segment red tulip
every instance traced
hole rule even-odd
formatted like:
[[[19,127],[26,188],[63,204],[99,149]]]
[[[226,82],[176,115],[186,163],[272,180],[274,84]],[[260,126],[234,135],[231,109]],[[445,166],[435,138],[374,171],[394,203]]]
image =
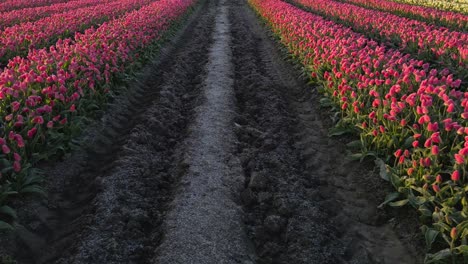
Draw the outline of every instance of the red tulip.
[[[440,174],[439,173],[436,177],[436,181],[438,184],[442,183],[442,178]]]
[[[438,155],[439,153],[439,149],[437,145],[433,145],[431,149],[432,156],[433,155]]]
[[[455,170],[451,175],[451,177],[452,181],[456,182],[460,180],[460,174],[458,170]]]
[[[459,164],[463,164],[465,161],[464,157],[461,155],[457,153],[457,154],[454,155],[456,163]]]
[[[402,155],[403,151],[400,149],[398,149],[394,154],[396,158],[398,158]]]

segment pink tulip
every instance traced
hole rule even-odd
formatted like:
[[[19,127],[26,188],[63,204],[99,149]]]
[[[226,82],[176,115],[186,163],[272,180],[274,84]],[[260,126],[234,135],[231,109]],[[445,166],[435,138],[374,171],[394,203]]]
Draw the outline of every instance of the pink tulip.
[[[9,154],[10,152],[10,148],[5,144],[3,145],[2,146],[2,152],[5,154]]]
[[[13,166],[14,171],[16,172],[20,172],[21,170],[21,163],[18,161],[14,161]]]
[[[14,160],[17,161],[21,161],[22,158],[21,157],[18,153],[15,152],[13,155],[14,155]]]
[[[458,154],[454,154],[455,160],[457,164],[463,164],[465,161],[464,157],[462,155]]]
[[[37,131],[37,128],[35,127],[31,128],[33,129],[28,130],[27,135],[29,138],[33,138],[35,135]]]
[[[437,145],[433,145],[431,149],[432,156],[433,155],[438,155],[439,153],[439,149]]]
[[[451,175],[451,180],[455,182],[459,181],[460,179],[460,174],[458,170],[455,170]]]

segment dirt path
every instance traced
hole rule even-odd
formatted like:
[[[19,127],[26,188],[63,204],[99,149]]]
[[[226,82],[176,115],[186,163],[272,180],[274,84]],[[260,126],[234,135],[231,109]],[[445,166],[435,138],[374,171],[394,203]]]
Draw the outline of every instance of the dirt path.
[[[16,256],[20,263],[304,263],[420,263],[418,247],[410,244],[415,241],[416,217],[408,214],[393,221],[394,214],[376,208],[385,195],[384,184],[369,165],[346,161],[342,142],[330,139],[324,110],[318,108],[318,96],[298,78],[298,72],[289,64],[284,62],[282,53],[244,0],[204,0],[175,38],[165,46],[159,59],[145,69],[138,81],[116,100],[101,120],[84,133],[84,144],[61,162],[43,166],[48,176],[49,199],[31,204],[19,215],[27,223],[7,252]]]
[[[253,255],[247,242],[247,237],[243,229],[241,205],[236,204],[239,191],[242,187],[243,177],[241,166],[238,158],[233,155],[235,136],[233,132],[233,116],[236,109],[234,104],[231,53],[230,47],[231,43],[230,29],[231,23],[228,18],[228,11],[227,0],[220,0],[217,8],[212,45],[209,52],[209,61],[206,67],[206,74],[200,99],[201,103],[197,108],[195,118],[190,128],[190,133],[185,142],[184,161],[188,169],[177,189],[175,198],[171,205],[171,209],[165,219],[165,237],[158,250],[158,255],[154,263],[182,264],[187,263],[252,263]]]

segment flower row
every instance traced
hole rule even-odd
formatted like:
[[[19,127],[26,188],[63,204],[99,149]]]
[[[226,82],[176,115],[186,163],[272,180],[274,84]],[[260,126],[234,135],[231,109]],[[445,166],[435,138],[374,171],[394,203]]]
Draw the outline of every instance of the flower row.
[[[178,18],[182,16],[195,1],[191,0],[159,0],[140,9],[129,13],[123,17],[103,24],[97,29],[91,28],[82,33],[76,33],[74,40],[70,39],[60,40],[53,46],[48,49],[32,50],[26,58],[14,57],[0,75],[0,119],[3,125],[0,137],[0,189],[5,192],[0,194],[4,203],[6,194],[18,192],[33,181],[29,178],[26,168],[36,161],[52,148],[61,148],[57,139],[68,136],[78,116],[85,116],[91,107],[110,90],[112,74],[123,71],[138,56],[138,52],[158,40],[173,24]]]
[[[338,19],[354,29],[365,34],[369,37],[374,38],[390,45],[395,45],[402,50],[417,56],[419,59],[448,68],[458,76],[463,77],[468,77],[468,33],[449,30],[445,28],[441,28],[419,21],[406,18],[380,11],[368,9],[350,4],[338,2],[334,0],[295,0],[295,2],[320,14]]]
[[[4,12],[14,10],[25,8],[34,7],[44,6],[59,3],[67,2],[69,0],[8,0],[1,3],[0,4],[0,12]]]
[[[44,6],[36,7],[26,8],[4,12],[0,14],[1,19],[0,22],[0,29],[17,24],[25,22],[32,22],[51,15],[81,8],[111,2],[116,0],[104,0],[100,1],[92,0],[76,0],[71,2],[53,4],[48,6]]]
[[[51,45],[57,41],[57,39],[71,36],[77,31],[81,31],[91,26],[125,14],[130,11],[156,0],[122,0],[78,9],[55,15],[41,19],[35,22],[28,22],[5,28],[0,34],[0,63],[5,65],[7,61],[15,56],[23,56],[27,54],[30,49],[41,48]]]
[[[371,8],[373,8],[384,11],[417,19],[442,25],[460,29],[466,31],[468,30],[468,15],[463,14],[455,12],[447,11],[440,10],[428,7],[421,6],[417,6],[401,3],[394,2],[389,0],[344,0],[347,2],[356,4]]]
[[[326,98],[344,114],[340,125],[349,126],[360,133],[362,156],[380,154],[384,157],[392,156],[387,161],[389,171],[385,175],[400,193],[390,195],[387,202],[400,198],[393,206],[410,204],[418,209],[431,237],[436,234],[441,240],[445,239],[454,253],[466,252],[466,247],[462,245],[468,235],[468,202],[466,194],[467,190],[468,175],[466,171],[468,163],[468,92],[463,92],[467,87],[461,87],[461,80],[456,78],[447,70],[430,69],[429,64],[378,43],[346,27],[295,7],[279,0],[249,0],[252,6],[265,20],[296,60],[303,64],[310,78],[322,85]]]
[[[462,0],[453,0],[449,1],[445,0],[395,0],[395,1],[414,5],[421,6],[431,7],[436,8],[441,10],[445,10],[459,12],[466,14],[468,14],[468,9],[466,1]]]

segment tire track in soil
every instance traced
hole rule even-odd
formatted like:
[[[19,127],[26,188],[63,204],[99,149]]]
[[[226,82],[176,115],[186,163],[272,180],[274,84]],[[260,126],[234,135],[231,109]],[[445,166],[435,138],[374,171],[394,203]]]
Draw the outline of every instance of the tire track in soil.
[[[194,112],[201,86],[213,29],[216,2],[211,0],[202,0],[183,28],[162,50],[158,60],[146,69],[127,92],[118,97],[106,112],[101,121],[85,133],[83,146],[63,161],[44,167],[48,178],[49,199],[45,205],[32,204],[31,222],[21,242],[30,251],[25,255],[25,247],[18,247],[16,256],[21,263],[150,263],[163,234],[160,228],[168,203],[172,200],[174,189],[186,169],[176,150],[178,145],[185,137]],[[45,237],[45,241],[40,241],[39,237]]]
[[[404,237],[404,228],[399,229],[388,222],[389,216],[377,208],[378,203],[384,198],[387,184],[378,177],[371,166],[347,161],[343,144],[327,137],[327,129],[318,107],[319,96],[298,79],[298,75],[291,65],[286,64],[279,49],[267,35],[254,13],[243,0],[237,0],[233,6],[230,20],[238,22],[232,27],[235,80],[235,89],[240,110],[237,120],[239,144],[238,150],[246,176],[245,188],[242,197],[246,210],[246,223],[249,228],[249,234],[255,245],[258,263],[418,263],[423,261],[416,255],[423,256],[410,244],[415,241],[413,237]],[[413,229],[409,234],[420,231]]]

